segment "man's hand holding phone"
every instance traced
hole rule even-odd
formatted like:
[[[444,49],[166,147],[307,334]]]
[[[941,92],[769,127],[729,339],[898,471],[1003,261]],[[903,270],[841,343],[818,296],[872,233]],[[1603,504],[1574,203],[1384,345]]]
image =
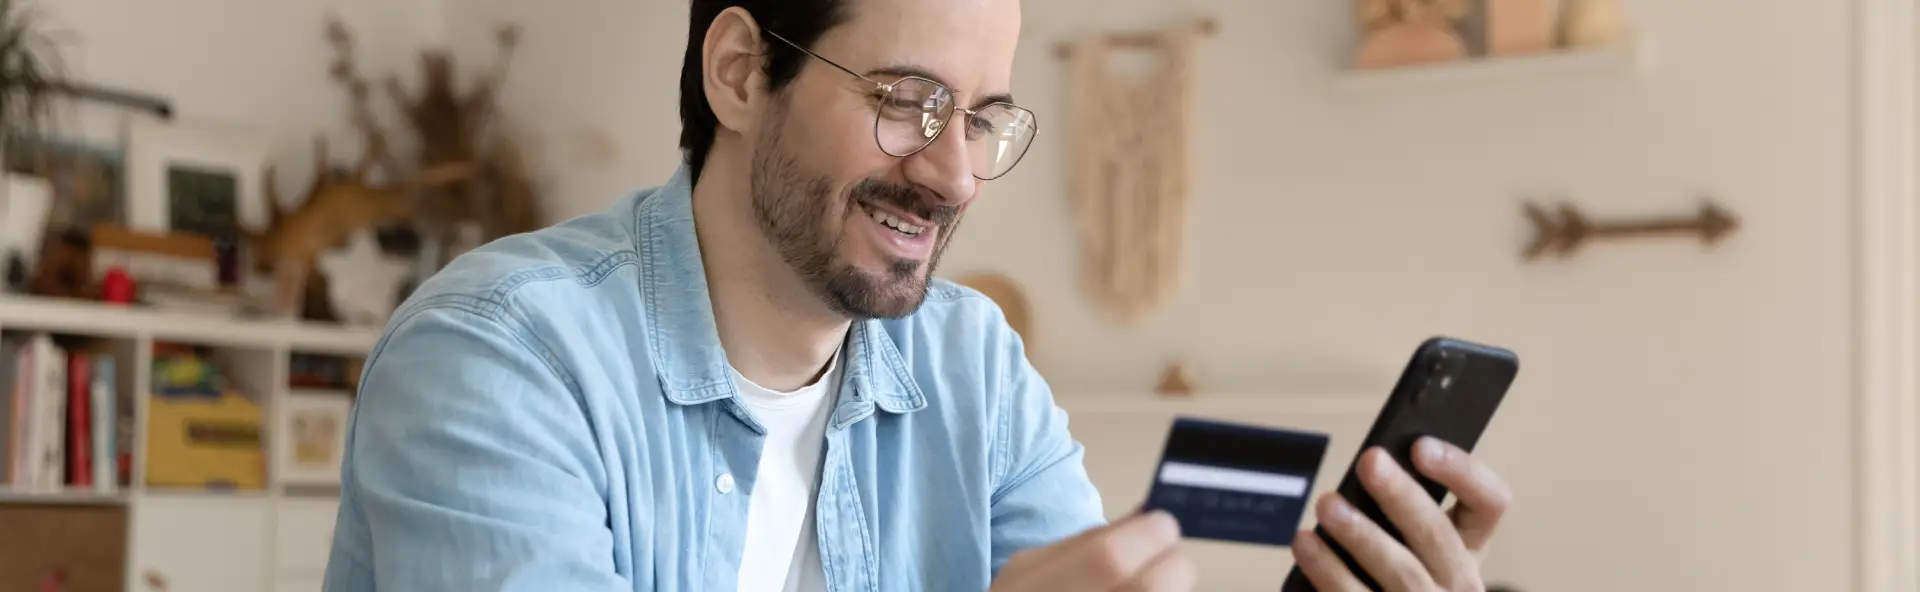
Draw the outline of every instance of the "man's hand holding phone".
[[[1414,446],[1414,467],[1420,474],[1446,487],[1458,500],[1450,510],[1443,511],[1425,489],[1382,448],[1368,449],[1360,460],[1358,474],[1363,485],[1407,541],[1404,545],[1332,491],[1320,498],[1315,507],[1320,526],[1360,564],[1366,572],[1388,592],[1485,592],[1480,568],[1493,535],[1510,502],[1512,493],[1501,477],[1462,449],[1434,438],[1423,438]],[[1320,592],[1366,592],[1370,590],[1312,530],[1296,534],[1293,549],[1297,565]]]

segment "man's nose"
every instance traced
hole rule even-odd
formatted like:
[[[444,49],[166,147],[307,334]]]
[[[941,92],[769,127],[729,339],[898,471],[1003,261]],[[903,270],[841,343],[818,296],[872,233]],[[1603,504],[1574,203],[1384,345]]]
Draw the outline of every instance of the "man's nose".
[[[938,133],[937,137],[926,147],[908,159],[904,170],[909,180],[938,194],[941,204],[956,207],[964,205],[976,195],[977,183],[970,161],[964,130],[966,114],[956,113],[947,120],[929,120],[923,128],[923,133]]]

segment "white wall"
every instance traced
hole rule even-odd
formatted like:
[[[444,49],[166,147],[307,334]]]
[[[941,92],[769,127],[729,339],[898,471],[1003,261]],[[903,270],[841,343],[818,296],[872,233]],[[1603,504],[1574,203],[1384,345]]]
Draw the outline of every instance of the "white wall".
[[[409,82],[417,78],[415,51],[422,39],[436,38],[445,25],[443,4],[429,0],[382,1],[378,0],[188,0],[161,2],[114,0],[40,0],[30,3],[49,16],[48,24],[68,38],[63,55],[74,78],[93,84],[148,93],[171,99],[180,123],[248,127],[274,140],[284,193],[305,185],[312,139],[315,133],[328,133],[336,161],[358,157],[359,136],[348,127],[344,91],[327,77],[333,54],[323,34],[328,15],[338,15],[355,35],[362,71],[375,78],[393,72]],[[66,114],[65,126],[91,138],[110,138],[124,111],[89,105]],[[389,128],[400,123],[385,111]],[[395,128],[396,143],[406,135]]]
[[[507,84],[502,90],[503,121],[525,143],[547,193],[542,204],[551,222],[594,211],[620,196],[664,182],[678,163],[677,85],[688,17],[686,1],[578,0],[567,9],[510,0],[463,0],[449,13],[447,36],[470,71],[486,67],[496,54],[495,28],[504,23],[519,23],[524,29]]]
[[[1519,80],[1496,87],[1420,88],[1401,94],[1341,95],[1329,83],[1350,45],[1345,2],[1107,0],[1027,2],[1016,92],[1051,125],[1021,168],[975,208],[945,270],[999,269],[1025,282],[1039,318],[1035,356],[1063,393],[1147,389],[1169,355],[1193,358],[1204,387],[1222,391],[1384,391],[1416,340],[1442,332],[1515,347],[1525,359],[1521,381],[1484,450],[1522,493],[1489,570],[1533,590],[1841,590],[1848,585],[1852,486],[1848,440],[1850,283],[1851,43],[1849,2],[1628,2],[1632,16],[1661,46],[1659,69],[1649,76]],[[1073,226],[1064,198],[1062,64],[1048,57],[1049,44],[1075,34],[1160,23],[1191,13],[1218,17],[1225,28],[1204,46],[1195,119],[1195,171],[1188,278],[1178,301],[1142,327],[1126,331],[1101,324],[1076,294]],[[447,35],[470,56],[483,56],[486,27],[503,18],[526,24],[524,55],[507,94],[510,111],[532,121],[551,162],[565,161],[598,132],[619,142],[620,155],[609,164],[558,169],[551,210],[561,217],[593,210],[632,188],[656,184],[674,167],[676,79],[684,38],[685,3],[597,1],[562,9],[504,0],[471,0],[452,11]],[[1684,212],[1709,193],[1743,217],[1746,229],[1712,255],[1675,241],[1600,247],[1569,263],[1519,265],[1522,196],[1564,194],[1598,215]],[[1031,242],[984,239],[1002,233]]]

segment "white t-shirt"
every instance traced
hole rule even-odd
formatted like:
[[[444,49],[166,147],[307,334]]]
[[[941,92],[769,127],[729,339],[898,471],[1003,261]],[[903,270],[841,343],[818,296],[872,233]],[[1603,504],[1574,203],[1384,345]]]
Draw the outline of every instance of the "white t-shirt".
[[[748,522],[738,584],[738,592],[824,592],[826,588],[818,547],[814,513],[823,450],[825,443],[824,429],[841,381],[838,351],[818,382],[789,393],[781,393],[765,389],[734,372],[734,377],[743,401],[767,432],[750,499]]]

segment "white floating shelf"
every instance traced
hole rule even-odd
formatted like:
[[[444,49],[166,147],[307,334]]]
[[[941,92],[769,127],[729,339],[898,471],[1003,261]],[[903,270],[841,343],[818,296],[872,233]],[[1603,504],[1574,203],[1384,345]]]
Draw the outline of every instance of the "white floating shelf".
[[[315,354],[361,355],[371,350],[382,332],[377,328],[355,328],[319,323],[243,318],[197,312],[169,311],[80,300],[11,295],[0,298],[0,328],[68,333],[105,337],[175,340],[213,345],[270,349],[282,348]]]
[[[55,490],[23,490],[0,485],[0,505],[124,505],[128,499],[128,494],[124,489],[111,492],[106,492],[85,488],[66,488]]]
[[[1641,73],[1653,68],[1653,43],[1644,36],[1629,36],[1612,45],[1518,56],[1477,58],[1430,65],[1370,70],[1348,70],[1339,74],[1334,83],[1337,90],[1349,93],[1374,93],[1445,86],[1468,86],[1526,81],[1559,76],[1614,72],[1621,73]]]

